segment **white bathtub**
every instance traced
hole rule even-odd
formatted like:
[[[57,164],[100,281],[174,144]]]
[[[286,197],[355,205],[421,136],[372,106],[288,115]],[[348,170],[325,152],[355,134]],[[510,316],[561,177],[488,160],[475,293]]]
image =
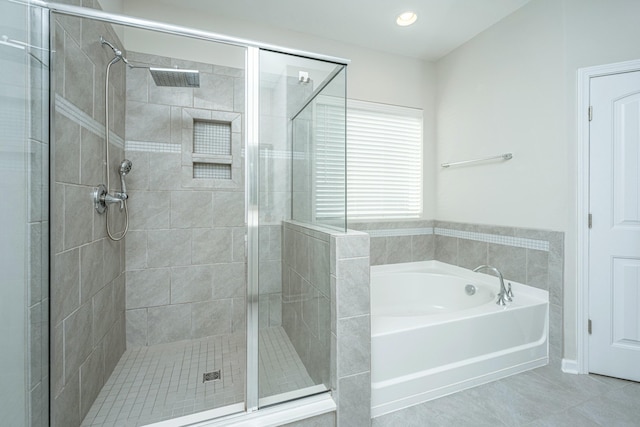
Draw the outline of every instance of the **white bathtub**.
[[[498,278],[436,261],[371,266],[371,303],[372,337],[371,369],[372,381],[372,417],[377,416],[540,366],[548,364],[548,292],[511,281],[515,300],[505,308],[494,303],[499,289]],[[468,295],[464,288],[469,283],[475,287],[474,295]]]

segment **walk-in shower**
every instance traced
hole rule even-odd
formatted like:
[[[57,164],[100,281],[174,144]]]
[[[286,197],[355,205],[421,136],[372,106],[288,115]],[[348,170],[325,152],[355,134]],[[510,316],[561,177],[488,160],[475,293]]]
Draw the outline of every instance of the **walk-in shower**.
[[[106,185],[100,185],[93,190],[94,207],[99,214],[106,213],[106,234],[112,241],[119,241],[125,237],[129,228],[129,214],[127,205],[128,195],[126,190],[125,177],[131,170],[132,162],[125,158],[118,168],[121,186],[120,191],[110,193],[109,154],[110,137],[109,120],[110,105],[109,100],[110,74],[111,66],[120,61],[130,68],[148,69],[156,85],[164,87],[179,87],[196,88],[200,87],[199,71],[174,68],[164,68],[150,67],[132,64],[114,44],[100,36],[100,42],[102,46],[108,46],[113,52],[114,56],[112,60],[107,63],[105,74],[105,108],[105,167]],[[109,213],[108,205],[115,205],[120,206],[120,211],[124,211],[124,228],[121,232],[113,233],[110,228]]]
[[[51,15],[52,135],[52,209],[51,416],[53,426],[140,425],[195,414],[203,420],[240,411],[251,412],[311,395],[326,403],[337,382],[331,356],[336,351],[336,331],[331,330],[334,301],[330,288],[330,234],[322,234],[322,223],[344,231],[344,182],[334,179],[330,191],[317,191],[316,177],[326,176],[328,164],[318,150],[331,151],[333,178],[336,168],[344,167],[345,60],[261,49],[255,44],[177,27],[119,17],[81,8],[57,6]],[[303,238],[295,249],[286,242],[285,222],[294,219],[320,227],[317,235]],[[298,217],[293,190],[321,195],[304,199],[304,212],[314,212],[308,217]],[[318,204],[328,195],[339,202],[328,215]],[[299,72],[308,74],[308,84],[299,85]],[[315,121],[328,115],[332,119],[317,126]]]

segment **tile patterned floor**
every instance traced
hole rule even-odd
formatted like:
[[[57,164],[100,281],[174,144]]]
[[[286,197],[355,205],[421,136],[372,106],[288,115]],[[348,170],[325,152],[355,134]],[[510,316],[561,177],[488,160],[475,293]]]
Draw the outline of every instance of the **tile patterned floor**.
[[[310,377],[283,328],[279,326],[260,330],[259,341],[259,397],[266,397],[304,388],[315,385]]]
[[[595,375],[575,375],[562,373],[558,363],[513,376],[389,414],[373,418],[372,427],[425,427],[429,426],[482,427],[515,426],[538,427],[597,427],[640,426],[640,383],[627,381]]]
[[[84,420],[81,426],[122,427],[133,427],[244,401],[244,378],[246,354],[246,341],[243,333],[181,342],[129,349],[124,354]],[[260,365],[261,397],[293,390],[313,384],[283,329],[278,327],[260,330]],[[221,381],[203,383],[201,374],[221,368]]]

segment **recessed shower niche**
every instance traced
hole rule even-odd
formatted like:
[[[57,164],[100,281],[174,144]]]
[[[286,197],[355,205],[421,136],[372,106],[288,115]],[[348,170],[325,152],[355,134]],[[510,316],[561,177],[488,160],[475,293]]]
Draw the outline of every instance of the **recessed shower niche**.
[[[324,332],[321,351],[310,352],[309,343],[290,334],[309,324],[318,335],[318,319],[330,319],[330,303],[320,305],[317,293],[291,292],[289,273],[283,277],[283,221],[292,219],[292,158],[307,159],[310,169],[314,164],[313,141],[309,137],[303,150],[292,142],[291,121],[304,108],[312,129],[314,99],[330,86],[343,88],[326,96],[344,105],[344,64],[263,51],[240,43],[220,42],[185,30],[183,35],[152,23],[130,27],[126,21],[59,12],[51,13],[53,133],[52,168],[51,414],[53,426],[142,425],[192,414],[205,414],[204,419],[258,408],[331,390],[329,327]],[[105,205],[104,213],[95,209],[93,195],[101,184],[105,190],[96,197]],[[303,85],[298,80],[299,69],[307,70],[312,78]],[[306,311],[289,311],[285,307],[307,307]],[[328,263],[322,275],[329,277]]]
[[[218,122],[198,120],[194,120],[193,127],[193,148],[192,152],[193,164],[193,177],[197,179],[231,179],[231,172],[233,164],[231,129],[231,123],[227,122]],[[239,156],[236,156],[236,161],[240,161]]]

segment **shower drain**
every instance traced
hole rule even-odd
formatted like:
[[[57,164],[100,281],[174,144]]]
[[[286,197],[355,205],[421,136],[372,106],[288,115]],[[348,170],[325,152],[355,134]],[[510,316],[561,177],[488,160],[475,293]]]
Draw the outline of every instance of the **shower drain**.
[[[221,373],[220,369],[215,371],[209,372],[203,374],[203,383],[220,380],[221,378]]]

